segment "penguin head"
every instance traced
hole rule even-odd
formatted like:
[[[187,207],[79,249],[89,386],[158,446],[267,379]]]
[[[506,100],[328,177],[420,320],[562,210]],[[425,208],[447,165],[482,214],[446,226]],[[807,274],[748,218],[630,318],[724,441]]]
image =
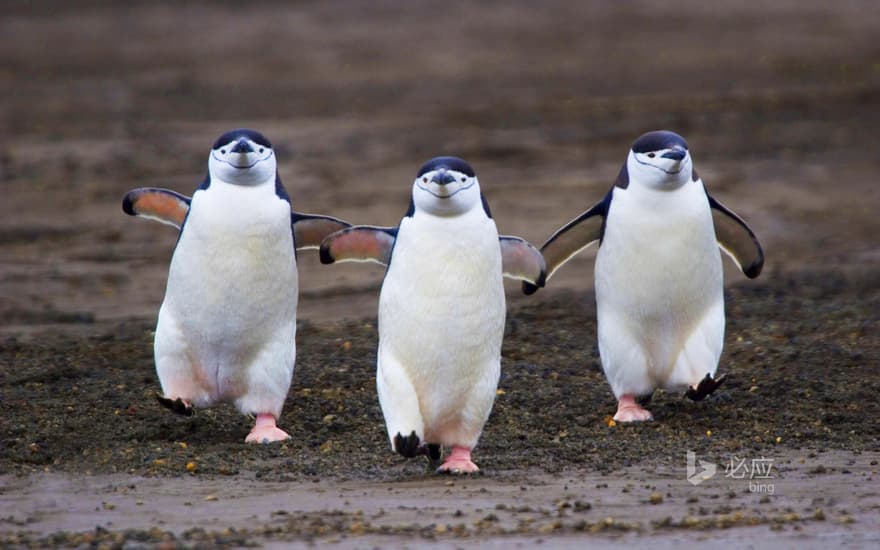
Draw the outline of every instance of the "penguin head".
[[[627,168],[629,180],[656,190],[673,190],[677,189],[692,179],[693,165],[687,144],[681,136],[669,131],[653,131],[644,134],[635,141],[631,148],[627,161]]]
[[[481,193],[478,181],[474,171],[468,163],[459,158],[445,156],[432,159],[423,165],[419,171],[413,185],[412,196],[415,207],[419,210],[438,216],[455,216],[468,211],[482,204]]]
[[[272,146],[268,139],[258,132],[247,129],[236,129],[225,133],[216,140],[209,156],[209,172],[212,180],[216,179],[235,185],[255,185],[270,181],[275,182],[277,166],[276,160]]]

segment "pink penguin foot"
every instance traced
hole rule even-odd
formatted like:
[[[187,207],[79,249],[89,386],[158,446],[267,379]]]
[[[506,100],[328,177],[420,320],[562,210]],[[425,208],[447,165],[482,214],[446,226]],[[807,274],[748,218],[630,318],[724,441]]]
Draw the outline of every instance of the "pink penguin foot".
[[[289,439],[290,435],[277,427],[274,416],[270,414],[258,414],[254,426],[246,438],[246,443],[258,443],[265,444],[282,441]]]
[[[456,446],[452,450],[441,466],[437,469],[437,473],[451,474],[455,475],[475,473],[479,471],[479,467],[471,461],[471,456],[470,449]]]
[[[634,396],[626,394],[621,396],[618,402],[618,408],[616,413],[613,418],[615,421],[622,422],[648,421],[653,420],[652,414],[646,409],[640,406],[635,400]]]

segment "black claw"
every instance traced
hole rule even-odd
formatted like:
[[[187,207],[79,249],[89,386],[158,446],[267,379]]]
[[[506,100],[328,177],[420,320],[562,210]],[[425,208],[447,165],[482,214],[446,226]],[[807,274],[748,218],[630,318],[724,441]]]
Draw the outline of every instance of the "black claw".
[[[711,375],[707,373],[707,374],[699,383],[696,388],[690,387],[686,392],[684,396],[694,401],[701,401],[718,389],[726,379],[728,375],[724,374],[715,379],[713,379]]]
[[[422,444],[420,439],[413,430],[408,436],[404,436],[399,432],[394,438],[394,451],[405,457],[410,458],[422,455],[426,456],[432,461],[436,461],[440,459],[441,455],[441,446],[438,444]]]
[[[417,456],[420,450],[420,439],[413,430],[410,435],[404,436],[399,432],[394,438],[394,450],[398,453],[405,457],[410,458]]]
[[[167,398],[157,393],[155,394],[159,404],[177,414],[189,417],[194,415],[194,411],[193,407],[185,403],[181,398],[173,399]]]

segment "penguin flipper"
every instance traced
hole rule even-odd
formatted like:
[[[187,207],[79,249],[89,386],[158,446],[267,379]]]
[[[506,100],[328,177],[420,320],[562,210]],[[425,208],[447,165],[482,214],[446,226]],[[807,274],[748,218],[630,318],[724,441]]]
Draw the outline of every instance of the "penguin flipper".
[[[142,217],[180,228],[188,214],[191,198],[171,190],[160,188],[137,188],[126,193],[123,198],[122,207],[124,212],[129,215]]]
[[[764,262],[764,255],[763,250],[755,234],[739,216],[711,196],[707,194],[712,213],[716,237],[720,248],[731,258],[748,278],[756,278],[761,272]]]
[[[558,230],[542,245],[541,249],[546,265],[546,280],[550,279],[557,269],[582,250],[601,240],[604,227],[604,220],[607,213],[611,195],[610,191],[602,200]],[[532,294],[538,290],[538,285],[523,281],[523,292],[528,295]]]
[[[291,220],[294,235],[294,239],[297,250],[310,249],[318,249],[325,238],[335,232],[351,227],[350,223],[328,216],[301,213],[292,211]]]
[[[371,261],[387,266],[390,261],[392,250],[396,239],[398,227],[352,226],[327,236],[323,241],[320,247],[320,259],[322,263],[327,264],[346,261]]]
[[[526,282],[536,287],[543,287],[546,280],[546,267],[544,258],[540,251],[530,243],[522,238],[514,236],[499,236],[502,256],[502,265],[503,275],[510,278]]]

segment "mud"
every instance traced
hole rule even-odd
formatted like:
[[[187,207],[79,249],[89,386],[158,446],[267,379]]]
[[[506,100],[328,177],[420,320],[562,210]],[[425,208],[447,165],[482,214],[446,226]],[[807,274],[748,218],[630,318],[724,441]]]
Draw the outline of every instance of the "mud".
[[[877,545],[880,499],[876,478],[880,453],[880,334],[880,263],[877,174],[880,165],[880,13],[867,2],[781,2],[759,6],[712,8],[684,1],[673,14],[652,4],[556,2],[536,13],[526,2],[434,6],[424,3],[213,4],[194,2],[178,6],[84,2],[76,6],[15,3],[0,16],[0,181],[0,546],[226,546],[336,543],[338,547],[572,544],[702,544]],[[119,199],[132,186],[161,185],[189,194],[202,178],[207,147],[223,130],[238,126],[257,127],[276,143],[281,176],[299,209],[371,224],[395,225],[408,204],[409,183],[420,163],[437,154],[459,154],[474,164],[500,230],[538,242],[604,195],[635,136],[661,126],[684,134],[710,192],[749,221],[766,248],[767,264],[761,278],[748,282],[726,259],[728,328],[720,370],[729,374],[727,384],[703,403],[658,391],[651,406],[655,422],[633,426],[609,425],[614,406],[597,354],[591,253],[583,254],[560,271],[548,288],[527,299],[511,283],[499,396],[475,456],[483,475],[465,479],[434,476],[422,461],[405,461],[390,452],[375,391],[376,303],[382,269],[361,265],[320,266],[314,254],[300,254],[301,299],[296,373],[280,424],[294,437],[283,446],[255,447],[242,444],[251,422],[226,405],[178,418],[156,405],[151,340],[175,236],[173,229],[123,216]],[[687,452],[718,467],[714,477],[695,486],[687,481]],[[735,476],[739,461],[772,466],[767,477]]]

